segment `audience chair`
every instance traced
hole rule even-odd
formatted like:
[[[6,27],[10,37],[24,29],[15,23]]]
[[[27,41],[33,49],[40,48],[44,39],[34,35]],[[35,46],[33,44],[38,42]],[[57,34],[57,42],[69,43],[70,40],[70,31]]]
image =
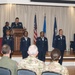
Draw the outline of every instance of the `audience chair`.
[[[62,75],[60,74],[55,72],[46,71],[41,73],[43,74],[41,75]]]
[[[36,75],[36,73],[30,70],[26,69],[19,69],[18,71],[18,75]]]
[[[11,75],[11,71],[10,70],[6,68],[0,67],[0,75]]]

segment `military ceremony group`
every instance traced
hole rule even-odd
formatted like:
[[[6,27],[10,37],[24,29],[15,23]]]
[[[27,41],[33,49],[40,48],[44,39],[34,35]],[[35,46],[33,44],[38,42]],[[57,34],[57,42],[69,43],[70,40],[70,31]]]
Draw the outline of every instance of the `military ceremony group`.
[[[51,52],[51,55],[50,55],[52,62],[49,62],[51,63],[47,65],[46,63],[45,65],[45,56],[48,50],[48,40],[43,31],[40,32],[40,36],[38,38],[37,36],[36,43],[36,44],[31,45],[31,40],[29,36],[28,38],[28,31],[26,30],[24,31],[23,36],[22,38],[21,36],[20,43],[20,51],[22,55],[22,60],[18,62],[11,59],[12,58],[12,54],[14,51],[14,39],[11,34],[11,30],[14,29],[23,29],[23,25],[22,22],[19,22],[19,18],[17,17],[16,16],[15,20],[16,21],[11,23],[11,27],[9,26],[9,22],[6,22],[4,27],[3,28],[3,33],[2,46],[2,50],[1,52],[3,55],[0,60],[0,67],[6,68],[10,70],[11,71],[11,75],[19,75],[18,72],[18,71],[23,70],[27,70],[32,72],[36,74],[34,75],[41,75],[45,72],[49,72],[56,73],[51,75],[69,75],[68,69],[66,67],[62,66],[64,52],[66,49],[66,38],[63,34],[63,30],[61,29],[59,29],[59,33],[56,37],[55,39],[54,48]],[[20,75],[24,75],[22,73],[22,71]],[[2,75],[1,73],[0,75]],[[5,73],[4,75],[6,75]]]

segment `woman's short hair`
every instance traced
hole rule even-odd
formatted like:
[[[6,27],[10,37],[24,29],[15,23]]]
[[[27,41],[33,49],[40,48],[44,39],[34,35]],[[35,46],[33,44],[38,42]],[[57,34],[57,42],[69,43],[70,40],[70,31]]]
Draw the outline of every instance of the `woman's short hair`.
[[[17,16],[15,19],[19,19]]]
[[[28,31],[24,31],[23,34],[23,35],[27,32],[28,35]]]
[[[9,22],[5,22],[5,26],[7,24],[9,24]]]
[[[51,57],[52,61],[56,61],[59,60],[61,54],[59,49],[53,49],[51,53]]]
[[[40,34],[45,32],[41,31]]]
[[[61,29],[59,29],[59,32],[63,30]]]
[[[6,44],[2,46],[2,53],[4,54],[8,54],[10,50],[11,50],[9,45]]]

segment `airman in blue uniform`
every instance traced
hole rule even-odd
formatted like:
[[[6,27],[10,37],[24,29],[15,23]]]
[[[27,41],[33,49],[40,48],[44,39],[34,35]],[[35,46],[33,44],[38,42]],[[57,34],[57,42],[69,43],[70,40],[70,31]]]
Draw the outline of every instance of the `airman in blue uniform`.
[[[12,22],[11,27],[11,29],[15,29],[13,28],[18,29],[16,28],[20,29],[24,29],[23,28],[22,22],[19,22],[19,18],[17,17],[16,16],[15,22]]]
[[[66,49],[66,38],[63,34],[63,30],[61,29],[59,29],[59,35],[56,36],[55,43],[55,48],[59,49],[61,53],[61,60],[60,58],[59,62],[62,66],[62,64],[64,52]]]
[[[26,31],[25,30],[24,35],[21,39],[20,44],[20,50],[22,54],[22,57],[25,58],[28,56],[28,52],[27,54],[28,49],[31,44],[31,40],[28,36],[28,32]]]
[[[11,27],[9,26],[9,22],[6,22],[4,27],[3,28],[3,37],[7,36],[6,35],[6,32],[7,30],[11,30]]]
[[[37,38],[36,45],[38,48],[39,53],[38,54],[38,59],[42,61],[45,61],[45,57],[46,53],[48,50],[48,41],[46,37],[44,36],[44,32],[42,30],[40,33],[40,37]]]
[[[4,38],[3,36],[2,45],[6,44],[10,46],[11,50],[12,53],[14,49],[14,41],[13,37],[10,36],[10,30],[7,30],[6,32],[6,36]]]

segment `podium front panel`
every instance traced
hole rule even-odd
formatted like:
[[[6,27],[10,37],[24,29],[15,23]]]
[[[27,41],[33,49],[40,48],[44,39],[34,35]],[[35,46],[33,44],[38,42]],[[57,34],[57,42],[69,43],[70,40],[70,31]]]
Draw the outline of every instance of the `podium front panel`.
[[[20,52],[20,43],[21,37],[22,37],[25,30],[23,29],[13,29],[12,32],[14,40],[14,52]]]

